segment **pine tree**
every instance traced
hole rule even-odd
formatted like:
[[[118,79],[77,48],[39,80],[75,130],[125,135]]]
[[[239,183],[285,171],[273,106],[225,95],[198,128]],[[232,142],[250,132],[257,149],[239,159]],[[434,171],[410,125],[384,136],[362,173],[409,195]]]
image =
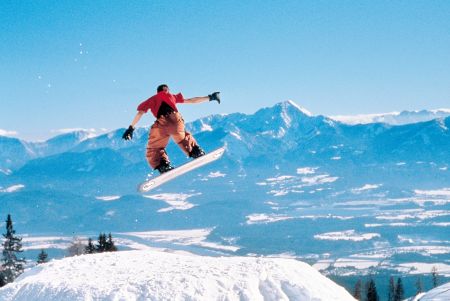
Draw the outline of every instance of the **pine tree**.
[[[401,278],[399,277],[397,280],[396,286],[395,290],[394,301],[402,301],[404,298],[404,290]]]
[[[40,264],[48,262],[47,257],[48,259],[48,255],[44,250],[40,250],[42,251],[38,254],[38,258],[37,263]]]
[[[112,237],[111,233],[109,233],[107,242],[106,243],[106,251],[113,252],[113,251],[117,251],[117,247],[115,245],[113,239],[112,241]]]
[[[106,239],[106,234],[100,233],[98,239],[98,244],[96,246],[96,251],[100,253],[106,251],[107,240]]]
[[[417,279],[416,284],[416,295],[417,295],[423,292],[423,287],[420,275]]]
[[[387,301],[394,301],[395,291],[395,282],[394,277],[391,276],[389,280],[389,282],[388,297]]]
[[[437,287],[438,285],[438,278],[437,269],[434,265],[431,271],[432,281],[433,288]]]
[[[0,288],[7,284],[4,276],[2,271],[0,269]]]
[[[370,281],[366,283],[366,300],[369,301],[379,301],[379,296],[378,296],[375,283],[373,279],[370,279]]]
[[[22,238],[15,236],[15,231],[13,228],[13,224],[10,213],[8,214],[6,222],[6,234],[3,235],[5,239],[3,243],[2,274],[3,282],[8,283],[13,282],[16,277],[22,273],[24,269],[23,265],[26,259],[17,257],[17,253],[23,252],[21,242]]]
[[[85,249],[85,253],[87,254],[91,254],[96,253],[96,248],[91,238],[88,239],[88,244]]]
[[[360,278],[356,283],[354,288],[353,297],[357,300],[361,300],[362,296],[362,282]]]

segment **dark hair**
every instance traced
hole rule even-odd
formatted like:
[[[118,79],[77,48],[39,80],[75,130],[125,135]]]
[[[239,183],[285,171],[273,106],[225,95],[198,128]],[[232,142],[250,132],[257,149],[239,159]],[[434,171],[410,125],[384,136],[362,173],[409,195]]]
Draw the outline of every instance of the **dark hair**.
[[[162,84],[157,87],[157,92],[165,91],[163,90],[166,88],[168,88],[168,85],[164,84]]]

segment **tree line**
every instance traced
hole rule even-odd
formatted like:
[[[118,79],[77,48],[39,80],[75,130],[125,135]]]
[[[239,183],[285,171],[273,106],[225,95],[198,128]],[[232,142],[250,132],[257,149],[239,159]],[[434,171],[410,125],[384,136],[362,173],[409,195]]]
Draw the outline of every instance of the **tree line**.
[[[379,301],[380,299],[374,280],[371,278],[366,281],[363,288],[363,282],[360,278],[355,284],[353,292],[353,297],[360,301]],[[405,299],[404,290],[404,286],[401,277],[398,277],[396,281],[392,275],[389,279],[389,286],[387,294],[387,301],[401,301]],[[432,267],[431,274],[432,287],[434,288],[438,286],[438,276],[436,267]],[[416,289],[415,296],[423,292],[423,285],[421,279],[419,275],[415,284]]]
[[[25,258],[20,256],[23,251],[22,244],[22,237],[17,236],[13,226],[13,222],[10,214],[8,214],[6,221],[6,233],[3,234],[4,240],[2,244],[3,248],[0,270],[0,287],[12,282],[24,271],[24,267],[26,262]],[[93,242],[92,238],[88,238],[87,245],[80,238],[76,237],[66,251],[68,256],[72,256],[86,254],[90,254],[106,252],[112,252],[118,250],[114,242],[111,234],[100,233],[96,243]],[[48,255],[45,250],[41,250],[37,257],[36,264],[42,264],[48,262]]]
[[[106,252],[113,252],[118,250],[113,240],[111,233],[108,234],[108,236],[104,233],[100,233],[97,240],[97,244],[93,242],[92,238],[88,238],[87,245],[81,238],[77,237],[74,238],[71,244],[67,249],[68,256],[76,256],[86,254],[90,254]]]

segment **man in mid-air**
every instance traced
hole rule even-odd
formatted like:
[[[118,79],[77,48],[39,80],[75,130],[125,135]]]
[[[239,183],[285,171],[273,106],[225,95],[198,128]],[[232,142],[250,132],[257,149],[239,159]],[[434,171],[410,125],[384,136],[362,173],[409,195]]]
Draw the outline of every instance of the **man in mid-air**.
[[[157,87],[157,94],[144,101],[138,106],[137,111],[138,111],[131,124],[122,136],[123,139],[128,140],[132,139],[135,126],[144,114],[150,110],[156,119],[150,130],[146,153],[146,157],[151,168],[162,173],[166,172],[174,168],[171,164],[165,149],[171,136],[186,155],[194,159],[204,155],[205,153],[200,147],[192,135],[185,130],[184,121],[176,106],[177,103],[200,103],[208,101],[217,101],[220,105],[220,92],[215,92],[207,96],[185,99],[181,93],[175,95],[170,93],[167,85],[163,84]]]

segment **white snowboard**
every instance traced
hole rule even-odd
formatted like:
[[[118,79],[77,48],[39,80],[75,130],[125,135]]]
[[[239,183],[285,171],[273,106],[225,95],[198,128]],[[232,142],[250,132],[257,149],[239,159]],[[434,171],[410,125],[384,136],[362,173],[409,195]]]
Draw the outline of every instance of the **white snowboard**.
[[[142,183],[138,187],[138,192],[147,192],[175,178],[183,174],[200,167],[219,159],[223,154],[226,148],[222,147],[191,161],[153,178]]]

